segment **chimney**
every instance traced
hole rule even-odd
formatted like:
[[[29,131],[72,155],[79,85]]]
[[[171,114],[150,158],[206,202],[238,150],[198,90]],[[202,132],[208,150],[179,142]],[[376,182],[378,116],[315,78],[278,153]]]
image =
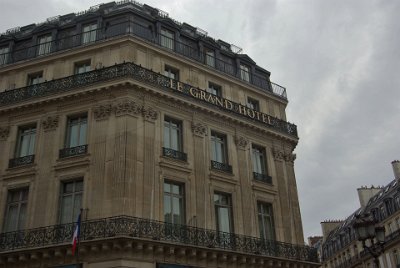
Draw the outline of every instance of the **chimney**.
[[[393,161],[392,162],[392,166],[394,174],[395,179],[399,179],[400,181],[400,162],[399,160],[395,160]]]
[[[361,208],[365,208],[368,203],[369,200],[380,191],[383,189],[381,188],[372,186],[369,188],[365,186],[357,189],[358,194]]]
[[[330,232],[344,222],[340,220],[329,220],[321,222],[321,226],[323,235],[323,241],[324,243],[326,239]]]

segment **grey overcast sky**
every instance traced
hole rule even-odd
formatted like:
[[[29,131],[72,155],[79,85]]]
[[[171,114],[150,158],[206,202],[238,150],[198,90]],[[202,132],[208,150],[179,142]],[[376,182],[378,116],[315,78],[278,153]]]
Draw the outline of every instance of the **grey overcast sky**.
[[[321,234],[320,222],[329,219],[344,219],[358,207],[356,188],[365,185],[385,185],[393,179],[391,160],[400,159],[400,40],[400,0],[289,0],[285,1],[271,0],[204,0],[200,1],[188,0],[149,0],[141,2],[168,12],[172,18],[206,30],[210,36],[239,46],[261,66],[272,73],[271,80],[286,87],[289,100],[287,119],[298,126],[300,141],[295,151],[297,155],[295,166],[305,237]],[[10,28],[43,21],[49,17],[85,10],[102,2],[94,0],[0,0],[1,11],[0,22],[0,33]]]

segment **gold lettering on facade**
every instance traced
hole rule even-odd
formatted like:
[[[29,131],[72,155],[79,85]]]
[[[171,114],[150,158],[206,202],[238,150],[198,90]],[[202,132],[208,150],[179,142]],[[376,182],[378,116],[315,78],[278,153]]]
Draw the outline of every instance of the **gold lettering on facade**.
[[[198,98],[198,90],[195,88],[191,87],[189,91],[192,96],[196,98]]]
[[[216,104],[222,107],[223,107],[223,102],[222,98],[215,96],[215,98]]]
[[[176,86],[176,90],[182,92],[183,92],[183,86],[181,82],[177,82]]]
[[[224,107],[229,110],[232,110],[233,106],[232,102],[228,100],[225,99],[224,102]]]
[[[204,91],[200,91],[200,99],[203,100],[207,101],[205,97],[206,97],[206,92]]]
[[[246,110],[247,110],[245,106],[239,105],[239,113],[245,115],[246,115]]]
[[[251,109],[245,109],[247,110],[247,114],[250,118],[254,119],[255,117],[255,111]]]
[[[263,122],[271,125],[270,116],[265,114],[262,114],[262,120]]]
[[[211,94],[208,94],[207,102],[208,101],[210,103],[215,104],[216,100],[215,102],[215,96]]]

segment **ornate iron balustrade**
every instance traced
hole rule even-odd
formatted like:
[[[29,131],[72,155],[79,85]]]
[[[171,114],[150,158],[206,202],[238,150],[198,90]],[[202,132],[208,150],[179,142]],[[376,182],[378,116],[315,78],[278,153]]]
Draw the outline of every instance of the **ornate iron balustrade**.
[[[211,160],[211,165],[212,169],[215,169],[220,171],[229,172],[227,173],[232,173],[232,166],[226,163],[222,163],[215,161]]]
[[[131,78],[165,90],[171,90],[171,80],[176,86],[177,81],[160,74],[147,69],[133,63],[121,63],[107,68],[97,69],[92,71],[63,78],[49,81],[21,88],[11,90],[0,93],[0,107],[42,97],[49,96],[64,92],[72,91],[85,86],[91,86],[95,84],[120,78]],[[297,126],[275,117],[269,116],[269,120],[268,124],[262,124],[265,126],[270,127],[281,132],[292,136],[297,137]],[[230,111],[239,116],[248,118],[240,112],[240,104],[230,101],[232,108]],[[182,83],[184,90],[181,95],[194,100],[189,91],[192,86]],[[197,98],[196,101],[205,102]],[[205,90],[197,89],[199,92]],[[260,121],[253,120],[255,123]]]
[[[260,173],[253,172],[253,176],[255,180],[265,183],[272,184],[272,177],[268,175],[264,174],[260,174]]]
[[[64,148],[59,151],[59,158],[63,158],[75,156],[86,154],[87,152],[88,145],[80,145],[82,146],[78,146],[69,148]]]
[[[131,20],[127,20],[122,22],[88,32],[68,36],[45,43],[32,45],[31,46],[12,50],[6,53],[0,54],[0,66],[34,58],[49,55],[53,53],[105,40],[117,36],[132,35],[140,37],[157,45],[173,51],[185,57],[188,57],[236,78],[240,78],[240,70],[232,63],[218,58],[214,58],[214,64],[207,64],[206,56],[200,50],[197,44],[188,44],[181,41],[164,36],[160,34],[157,37],[152,27],[147,27]],[[276,84],[271,83],[266,77],[258,74],[249,73],[250,77],[249,83],[261,89],[268,91],[281,98],[287,99],[286,89]],[[165,40],[167,40],[170,46],[166,46]],[[91,37],[87,38],[89,34]]]
[[[27,165],[34,163],[34,161],[35,155],[27,155],[29,156],[25,156],[12,159],[9,160],[9,168],[12,168]]]
[[[277,241],[259,239],[259,238],[229,233],[183,225],[178,225],[146,219],[126,216],[115,217],[83,221],[81,225],[81,231],[80,233],[81,243],[96,240],[110,238],[122,238],[143,239],[165,242],[175,244],[213,248],[233,251],[242,253],[255,254],[268,257],[275,257],[318,263],[318,258],[316,249],[307,246],[290,244]],[[56,225],[27,230],[4,233],[0,233],[0,252],[7,252],[38,247],[45,247],[55,245],[70,244],[74,229],[75,224]]]
[[[163,147],[163,156],[164,156],[180,160],[187,161],[187,154],[183,152],[178,151],[168,148]]]

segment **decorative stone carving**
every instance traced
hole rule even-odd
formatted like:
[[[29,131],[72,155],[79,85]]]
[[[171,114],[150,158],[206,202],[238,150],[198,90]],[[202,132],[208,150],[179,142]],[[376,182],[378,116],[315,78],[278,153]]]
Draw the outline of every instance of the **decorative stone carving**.
[[[237,136],[235,140],[236,142],[237,147],[240,149],[245,150],[247,147],[249,143],[247,139],[241,136]]]
[[[192,123],[192,130],[194,134],[198,136],[203,137],[207,134],[207,128],[204,124],[200,123]]]
[[[285,157],[285,161],[287,162],[294,163],[294,162],[296,158],[296,154],[290,153],[286,153],[284,157]]]
[[[0,127],[0,140],[6,140],[8,138],[10,130],[11,129],[7,126],[8,127]]]
[[[285,155],[283,151],[276,148],[272,148],[274,149],[272,151],[274,159],[280,161],[282,161],[284,159],[284,155]]]
[[[44,131],[50,131],[55,130],[58,126],[59,119],[58,116],[49,116],[43,119],[42,120],[42,124]]]
[[[111,104],[106,104],[104,105],[100,105],[93,108],[94,116],[95,119],[98,120],[103,120],[108,118],[111,114],[112,109]]]
[[[142,111],[142,106],[133,101],[123,101],[119,103],[114,107],[115,109],[115,114],[116,116],[129,115],[139,115]]]
[[[145,107],[147,108],[143,108],[142,112],[145,119],[145,120],[150,121],[155,121],[157,119],[158,115],[157,111],[155,110],[151,107]]]

